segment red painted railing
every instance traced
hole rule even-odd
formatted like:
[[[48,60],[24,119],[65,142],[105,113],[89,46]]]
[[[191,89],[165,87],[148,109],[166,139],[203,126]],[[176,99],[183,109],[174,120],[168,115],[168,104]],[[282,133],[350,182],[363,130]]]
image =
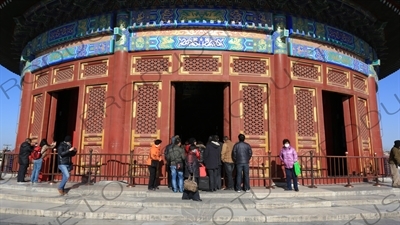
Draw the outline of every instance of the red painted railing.
[[[312,151],[307,154],[300,156],[298,160],[302,168],[302,172],[298,178],[299,184],[311,187],[317,187],[317,185],[334,184],[342,184],[348,187],[352,187],[351,183],[371,182],[375,185],[379,185],[379,179],[390,176],[387,157],[378,157],[374,156],[370,157],[356,156],[316,156]],[[146,162],[148,155],[138,155],[131,151],[130,154],[95,154],[91,151],[88,153],[78,153],[73,159],[74,164],[69,181],[90,184],[103,180],[112,181],[120,181],[125,182],[130,186],[146,184],[149,176]],[[269,152],[268,155],[257,156],[253,156],[250,162],[250,178],[251,186],[273,188],[276,182],[284,182],[285,175],[283,166],[279,156],[273,156]],[[57,153],[51,153],[44,159],[40,177],[43,182],[56,182],[61,180],[61,174],[57,166]],[[5,179],[5,177],[16,177],[18,170],[18,154],[16,153],[3,151],[2,156],[1,169],[1,179]],[[166,185],[167,170],[163,160],[158,169],[159,185]],[[30,175],[33,168],[32,163],[28,169],[28,175]],[[222,185],[224,186],[224,178],[222,178]]]

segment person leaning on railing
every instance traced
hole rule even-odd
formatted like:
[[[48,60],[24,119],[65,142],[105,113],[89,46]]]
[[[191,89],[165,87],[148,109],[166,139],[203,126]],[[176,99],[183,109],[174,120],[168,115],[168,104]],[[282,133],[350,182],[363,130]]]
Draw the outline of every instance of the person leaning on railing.
[[[390,152],[389,161],[390,168],[392,175],[392,187],[395,187],[400,188],[400,178],[399,174],[398,167],[400,164],[400,140],[396,140],[394,143],[394,145]]]

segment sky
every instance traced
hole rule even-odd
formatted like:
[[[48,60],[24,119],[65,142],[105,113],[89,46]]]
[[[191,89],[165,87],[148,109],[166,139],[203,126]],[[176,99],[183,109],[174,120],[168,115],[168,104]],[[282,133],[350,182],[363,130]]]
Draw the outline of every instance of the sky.
[[[14,149],[16,140],[16,136],[20,110],[20,104],[21,90],[19,86],[20,80],[20,76],[12,73],[0,65],[0,149],[3,149],[8,143],[10,149]],[[389,150],[393,145],[394,140],[400,140],[400,70],[378,82],[379,87],[377,95],[377,99],[379,105],[381,134],[384,150]]]

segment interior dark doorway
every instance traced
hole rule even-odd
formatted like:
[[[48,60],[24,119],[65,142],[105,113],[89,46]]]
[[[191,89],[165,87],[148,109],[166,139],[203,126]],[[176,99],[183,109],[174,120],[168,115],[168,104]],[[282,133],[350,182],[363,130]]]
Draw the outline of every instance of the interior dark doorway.
[[[72,88],[70,89],[66,89],[52,93],[52,96],[57,99],[55,122],[53,136],[53,141],[57,141],[57,145],[62,142],[67,135],[71,136],[73,138],[74,133],[76,124],[79,88]]]
[[[323,105],[324,117],[326,148],[326,152],[327,156],[345,156],[345,152],[347,152],[347,148],[345,126],[344,113],[343,102],[349,98],[348,96],[338,93],[333,92],[323,91]],[[341,158],[328,158],[328,175],[337,176],[343,176],[347,175],[347,163],[345,157]]]
[[[225,83],[199,82],[175,82],[173,84],[175,88],[175,134],[180,136],[183,142],[193,137],[198,141],[202,141],[205,145],[209,136],[217,134],[220,138],[221,142],[223,137],[224,101],[224,91]]]

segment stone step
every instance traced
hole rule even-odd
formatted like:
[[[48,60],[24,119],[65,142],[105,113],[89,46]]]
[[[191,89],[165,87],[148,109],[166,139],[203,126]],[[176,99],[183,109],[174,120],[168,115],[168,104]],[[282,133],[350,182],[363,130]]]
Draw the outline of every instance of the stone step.
[[[381,204],[385,204],[399,199],[400,193],[389,193],[373,195],[345,196],[310,197],[292,198],[273,197],[259,198],[258,196],[239,193],[232,198],[219,198],[218,193],[213,196],[209,195],[201,195],[201,198],[206,201],[208,200],[217,207],[243,208],[246,209],[276,209],[305,208],[334,207]],[[19,202],[27,202],[32,203],[37,202],[61,204],[78,204],[84,200],[88,205],[99,206],[103,205],[110,206],[124,206],[132,208],[143,208],[151,207],[158,208],[185,207],[189,206],[191,201],[181,200],[182,193],[174,193],[174,197],[165,197],[163,194],[158,197],[149,197],[145,198],[139,197],[132,197],[120,196],[116,198],[112,198],[106,195],[98,195],[88,192],[80,192],[77,190],[72,190],[67,196],[60,196],[55,191],[46,193],[42,192],[25,192],[17,194],[12,190],[6,190],[2,189],[0,196],[0,200],[9,200]]]
[[[221,190],[216,192],[212,192],[201,191],[201,195],[202,195],[212,198],[217,195],[220,198],[226,198],[231,199],[240,196],[254,196],[259,199],[266,198],[290,198],[294,197],[298,198],[307,197],[326,197],[349,196],[372,195],[377,195],[389,193],[400,193],[400,189],[384,185],[380,187],[375,187],[371,185],[354,184],[354,188],[346,188],[342,185],[330,186],[322,186],[319,188],[312,189],[307,187],[300,186],[300,192],[288,191],[284,191],[284,189],[277,187],[274,189],[268,189],[260,187],[252,188],[250,193]],[[119,197],[136,197],[140,198],[153,197],[158,197],[161,193],[163,197],[176,197],[178,193],[174,193],[164,186],[156,191],[148,191],[146,186],[141,185],[131,188],[127,188],[126,185],[120,182],[102,182],[99,184],[92,185],[70,184],[66,186],[71,188],[71,191],[78,190],[82,193],[89,192],[95,195],[107,195],[106,198],[111,199]],[[57,184],[53,185],[43,183],[35,185],[27,184],[20,185],[7,183],[7,184],[0,185],[0,189],[7,189],[23,191],[31,191],[48,193],[49,192],[57,192]]]
[[[71,205],[39,202],[35,203],[18,202],[7,200],[3,200],[0,209],[0,213],[9,214],[15,214],[28,216],[45,217],[65,219],[71,218],[88,219],[95,219],[141,221],[147,221],[186,222],[190,223],[203,222],[215,222],[215,224],[223,224],[231,222],[254,223],[274,223],[332,221],[349,221],[356,220],[377,221],[381,219],[400,219],[400,213],[396,208],[399,204],[375,205],[368,205],[353,207],[320,207],[317,211],[306,208],[300,208],[295,210],[279,209],[239,209],[226,207],[218,208],[214,205],[206,202],[191,202],[190,206],[186,207],[156,208],[132,208],[124,206],[107,206],[93,207],[87,204]],[[209,207],[199,207],[204,203]]]
[[[141,222],[133,221],[121,220],[117,221],[112,219],[110,220],[104,219],[100,220],[92,219],[68,218],[46,217],[40,217],[30,216],[11,214],[0,214],[0,225],[30,225],[35,224],[58,225],[92,225],[96,224],[107,225],[116,225],[114,224],[123,225],[188,225],[191,223],[186,221],[180,222],[157,221],[147,222],[139,221]],[[282,225],[286,224],[297,225],[353,225],[364,225],[368,224],[379,225],[399,225],[400,219],[393,219],[383,218],[378,221],[379,222],[373,223],[371,221],[363,220],[353,220],[349,223],[350,222],[345,220],[333,221],[328,221],[324,222],[322,221],[312,222],[276,223],[268,222],[267,225]],[[208,225],[225,224],[223,223],[205,222],[201,222],[201,225]],[[228,225],[243,225],[243,223],[239,222],[229,222]],[[251,223],[247,222],[246,225],[258,225],[261,223]]]

